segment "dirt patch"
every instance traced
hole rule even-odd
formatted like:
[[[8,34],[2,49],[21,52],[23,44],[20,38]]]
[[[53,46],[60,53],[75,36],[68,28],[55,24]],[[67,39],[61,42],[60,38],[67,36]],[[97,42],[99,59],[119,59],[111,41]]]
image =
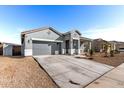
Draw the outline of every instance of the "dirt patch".
[[[93,55],[93,60],[98,62],[102,63],[116,67],[123,63],[124,63],[124,52],[121,53],[113,55],[115,56],[113,57],[104,57],[104,53],[95,53],[95,55]]]
[[[44,88],[56,87],[56,85],[54,83],[46,73],[43,69],[41,69],[34,59],[31,57],[16,57],[12,58],[8,57],[4,57],[0,56],[0,87],[6,87],[21,88],[19,87],[26,88],[36,88],[40,87],[39,88],[43,87]]]

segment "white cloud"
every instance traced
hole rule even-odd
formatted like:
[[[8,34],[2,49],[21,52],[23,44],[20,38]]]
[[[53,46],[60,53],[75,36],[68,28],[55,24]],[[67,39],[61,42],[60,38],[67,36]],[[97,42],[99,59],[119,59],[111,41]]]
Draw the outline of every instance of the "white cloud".
[[[95,39],[97,38],[101,38],[105,40],[113,40],[120,41],[124,41],[124,24],[119,25],[114,27],[105,28],[101,28],[97,29],[98,28],[94,29],[90,29],[84,32],[87,32],[81,35],[85,35],[87,37]]]

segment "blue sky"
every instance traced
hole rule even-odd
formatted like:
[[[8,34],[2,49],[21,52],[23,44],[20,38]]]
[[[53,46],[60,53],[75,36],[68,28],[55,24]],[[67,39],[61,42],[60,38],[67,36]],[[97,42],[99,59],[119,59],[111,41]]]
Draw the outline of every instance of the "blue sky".
[[[46,26],[50,26],[61,32],[65,32],[69,31],[73,29],[77,29],[83,34],[81,35],[87,37],[92,38],[102,38],[106,40],[115,40],[124,41],[123,37],[124,27],[124,6],[83,6],[85,5],[79,6],[51,6],[42,6],[44,5],[38,6],[26,6],[20,5],[22,6],[0,6],[0,41],[15,43],[20,43],[20,32],[30,29],[42,27]],[[118,33],[118,37],[117,35]]]

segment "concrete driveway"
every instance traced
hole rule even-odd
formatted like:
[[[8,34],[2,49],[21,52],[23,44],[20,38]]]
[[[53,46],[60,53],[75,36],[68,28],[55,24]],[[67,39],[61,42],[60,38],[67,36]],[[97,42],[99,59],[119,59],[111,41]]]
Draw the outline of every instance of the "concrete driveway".
[[[84,59],[74,58],[74,56],[61,55],[50,55],[48,56],[36,56],[34,57],[39,63],[46,71],[56,83],[59,87],[66,88],[72,88],[70,87],[76,88],[85,87],[91,83],[95,80],[99,78],[99,77],[103,75],[112,69],[114,68],[111,66],[110,66],[103,64],[99,63],[89,60]]]

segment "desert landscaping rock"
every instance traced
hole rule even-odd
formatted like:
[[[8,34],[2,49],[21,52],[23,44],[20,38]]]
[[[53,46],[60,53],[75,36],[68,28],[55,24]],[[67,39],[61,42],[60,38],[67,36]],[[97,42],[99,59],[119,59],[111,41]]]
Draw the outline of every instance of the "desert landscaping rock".
[[[44,87],[42,88],[58,87],[55,84],[43,69],[41,69],[35,60],[31,57],[2,57],[1,55],[0,60],[1,58],[0,63],[0,87],[13,88],[39,88],[37,87],[41,88]]]

